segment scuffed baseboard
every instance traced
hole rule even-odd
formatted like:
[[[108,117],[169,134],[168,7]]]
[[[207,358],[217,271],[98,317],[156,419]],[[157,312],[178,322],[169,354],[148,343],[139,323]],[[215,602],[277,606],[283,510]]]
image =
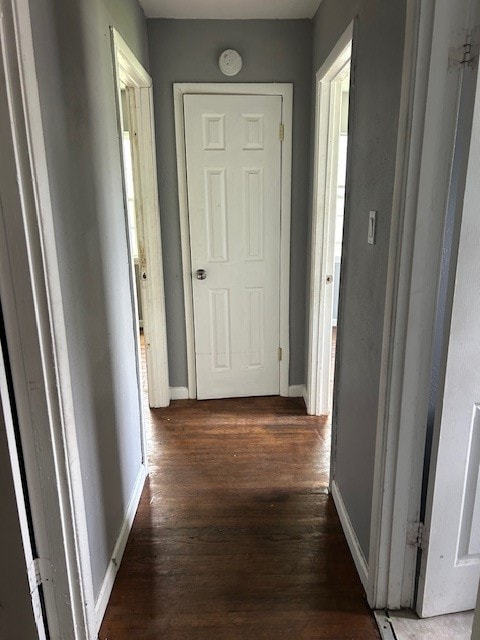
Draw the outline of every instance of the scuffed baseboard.
[[[289,397],[300,397],[305,398],[306,392],[305,385],[301,384],[303,385],[293,385],[289,387],[289,394],[288,392]]]
[[[367,591],[368,583],[368,566],[358,540],[346,508],[338,486],[333,479],[331,486],[331,492],[347,542],[363,587]]]
[[[180,400],[187,399],[189,398],[188,389],[187,387],[170,387],[170,394],[171,400]]]
[[[123,555],[142,493],[147,473],[146,466],[142,464],[136,480],[135,484],[120,532],[111,557],[100,591],[95,607],[95,614],[97,634],[102,623],[114,583]]]

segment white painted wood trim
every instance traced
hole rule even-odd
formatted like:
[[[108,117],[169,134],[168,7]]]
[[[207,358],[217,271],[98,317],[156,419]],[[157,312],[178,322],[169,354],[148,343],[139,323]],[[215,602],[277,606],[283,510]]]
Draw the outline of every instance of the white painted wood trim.
[[[168,406],[170,400],[163,265],[155,145],[152,80],[118,32],[111,27],[117,103],[117,120],[121,157],[123,162],[121,103],[120,95],[121,83],[127,87],[130,123],[135,134],[132,139],[136,221],[140,261],[140,275],[145,274],[146,278],[140,277],[147,369],[149,406],[154,407]],[[137,355],[137,375],[139,382],[139,402],[142,407],[140,348],[138,339],[139,331],[136,294],[136,282],[133,262],[130,258],[132,307]],[[124,192],[125,206],[125,230],[129,247],[130,243],[128,224],[127,205]],[[144,441],[144,461],[146,464],[146,446]]]
[[[182,265],[186,336],[188,397],[192,399],[196,398],[196,375],[195,352],[193,297],[193,290],[191,280],[191,261],[188,210],[188,191],[186,167],[186,150],[183,101],[183,93],[174,86],[174,107],[178,188],[180,225]]]
[[[188,399],[189,397],[189,391],[187,387],[170,387],[170,394],[171,400],[181,400]]]
[[[94,600],[83,489],[76,433],[68,352],[47,165],[28,0],[1,0],[2,55],[11,65],[6,70],[6,82],[11,108],[15,114],[11,120],[17,163],[18,184],[11,186],[19,189],[23,217],[7,216],[0,232],[2,264],[0,282],[3,308],[10,353],[18,371],[14,378],[16,399],[21,424],[23,445],[37,545],[44,570],[54,570],[55,579],[43,582],[50,637],[67,637],[77,640],[90,640],[94,634]],[[18,373],[19,363],[23,363],[24,373]]]
[[[465,40],[468,0],[454,5],[432,1],[408,0],[401,103],[389,255],[380,383],[380,402],[378,414],[370,547],[370,582],[367,595],[372,608],[413,607],[417,551],[406,542],[407,525],[419,520],[432,355],[440,259],[456,124],[461,73],[449,64],[450,50],[460,50]]]
[[[339,488],[334,479],[331,484],[331,494],[335,504],[336,508],[346,539],[360,579],[365,590],[368,588],[368,565],[360,545],[346,508]]]
[[[288,397],[299,397],[304,398],[305,396],[305,385],[293,385],[289,387]]]
[[[404,509],[408,503],[412,469],[404,468],[405,478],[399,478],[404,486],[396,485],[397,467],[400,449],[399,435],[405,341],[406,319],[400,312],[408,308],[409,279],[408,244],[413,242],[416,213],[416,183],[415,174],[419,173],[428,76],[428,67],[423,60],[428,59],[431,41],[426,32],[421,49],[417,46],[422,29],[419,23],[419,0],[408,0],[403,72],[396,160],[396,171],[393,200],[385,313],[376,444],[369,557],[370,565],[370,582],[367,593],[370,606],[380,609],[401,607],[404,565],[412,568],[416,553],[406,548],[406,519]],[[427,19],[433,3],[426,2],[423,29],[431,28]],[[394,521],[405,541],[395,547]],[[413,435],[407,433],[409,427],[405,424],[405,442]],[[414,600],[410,599],[404,606],[412,606]],[[419,449],[423,459],[423,448],[419,442]],[[400,255],[404,262],[397,263]]]
[[[137,89],[133,109],[137,112],[135,119],[131,113],[131,121],[137,133],[133,140],[134,156],[136,146],[138,153],[138,163],[135,163],[136,185],[141,185],[140,203],[136,206],[137,218],[137,234],[141,259],[140,268],[140,281],[147,366],[149,406],[154,407],[164,407],[169,405],[169,376],[166,325],[166,314],[161,237],[161,228],[158,193],[153,116],[153,90],[149,87]],[[141,274],[147,275],[145,280]]]
[[[350,60],[352,54],[353,20],[338,41],[324,63],[316,74],[316,87],[313,202],[312,213],[310,286],[309,299],[307,370],[307,410],[310,415],[321,415],[328,414],[330,410],[329,380],[330,376],[331,318],[326,303],[325,279],[328,269],[328,256],[325,249],[330,235],[331,220],[326,216],[329,209],[328,201],[331,188],[332,159],[328,152],[330,145],[330,110],[332,82]],[[327,323],[330,334],[327,336]]]
[[[293,84],[284,84],[282,88],[282,118],[284,125],[284,140],[282,144],[281,209],[281,236],[280,259],[281,270],[280,275],[280,345],[282,349],[282,359],[280,363],[280,396],[288,396],[289,380],[290,350],[290,325],[289,321],[290,309],[290,250],[291,228],[291,205],[292,171],[293,125]],[[277,89],[281,85],[272,85]]]
[[[280,288],[280,339],[283,355],[280,365],[280,395],[288,397],[289,391],[290,332],[289,327],[290,275],[290,234],[291,212],[292,145],[293,109],[293,84],[286,83],[175,83],[173,88],[174,104],[178,186],[184,296],[186,331],[188,387],[189,398],[196,398],[196,379],[193,298],[191,278],[191,260],[188,209],[186,161],[183,98],[184,94],[212,94],[229,95],[233,94],[252,95],[277,95],[282,97],[282,114],[285,127],[285,137],[282,147],[281,205]]]
[[[133,82],[134,86],[148,88],[152,86],[152,80],[150,76],[143,66],[139,61],[119,32],[113,27],[111,27],[111,35],[115,56],[115,62],[121,80],[127,83]]]
[[[444,302],[444,319],[442,329],[442,358],[439,364],[435,417],[431,433],[430,461],[426,469],[428,480],[425,502],[424,533],[420,563],[415,611],[422,618],[451,613],[475,607],[479,576],[480,559],[465,552],[464,559],[460,540],[468,519],[469,508],[479,499],[468,488],[469,476],[462,473],[475,459],[475,437],[470,429],[475,425],[473,416],[478,408],[478,385],[470,382],[468,395],[462,395],[463,378],[468,376],[472,361],[466,351],[477,348],[480,327],[467,321],[475,303],[469,301],[474,293],[477,280],[478,245],[470,249],[469,227],[476,235],[478,226],[478,168],[480,129],[480,79],[479,66],[480,34],[480,1],[460,0],[455,5],[455,12],[449,4],[442,23],[447,29],[438,43],[433,44],[432,61],[440,55],[452,55],[442,69],[446,78],[442,127],[438,134],[443,149],[435,157],[447,189],[439,194],[446,197],[434,211],[443,223],[453,214],[455,229],[451,246],[448,289]],[[455,65],[456,52],[464,50],[467,32],[470,36],[471,48],[474,53],[470,65]],[[476,539],[478,531],[474,518],[470,525],[471,541]],[[455,419],[465,421],[465,430],[456,431]],[[461,479],[456,479],[452,464],[460,467]],[[413,469],[418,474],[422,469],[416,463],[413,451]],[[440,241],[437,255],[443,254],[444,246]],[[458,333],[459,327],[468,327],[467,333]],[[440,269],[437,265],[436,280],[440,282]],[[459,573],[466,573],[461,579],[456,578],[457,568]],[[456,503],[454,511],[451,499],[454,495]],[[470,409],[460,414],[462,406]],[[437,222],[438,232],[444,228]],[[464,338],[461,351],[457,347]],[[444,516],[448,511],[449,523]],[[426,136],[425,148],[430,138]],[[451,571],[444,571],[445,564]]]
[[[348,51],[348,47],[352,43],[354,35],[354,20],[352,20],[342,34],[321,66],[316,73],[316,78],[317,82],[324,80],[328,81],[334,78],[350,58],[351,56],[351,51]]]
[[[303,398],[305,403],[305,407],[307,408],[308,396],[307,386],[305,384],[303,387]],[[308,414],[308,411],[307,412]]]
[[[39,640],[47,640],[46,629],[46,620],[44,619],[37,581],[35,577],[34,558],[33,554],[32,541],[27,512],[30,506],[27,500],[27,491],[22,478],[19,451],[17,446],[15,428],[12,413],[12,406],[10,398],[2,347],[0,344],[0,428],[5,429],[16,501],[23,549],[25,558],[25,566],[28,576],[33,613]]]
[[[139,504],[147,475],[148,475],[146,466],[142,464],[139,471],[119,534],[108,566],[104,578],[95,607],[96,629],[96,633],[98,634],[109,600],[116,576],[120,566],[128,539]]]

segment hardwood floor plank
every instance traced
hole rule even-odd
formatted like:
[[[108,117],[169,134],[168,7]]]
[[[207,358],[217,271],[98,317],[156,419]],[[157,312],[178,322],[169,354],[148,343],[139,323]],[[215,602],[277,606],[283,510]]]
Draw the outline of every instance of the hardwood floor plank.
[[[330,432],[327,419],[306,416],[302,400],[273,397],[208,401],[176,401],[167,409],[150,411],[149,429],[150,472],[99,636],[100,640],[280,640],[284,638],[312,640],[367,640],[379,638],[328,490]]]

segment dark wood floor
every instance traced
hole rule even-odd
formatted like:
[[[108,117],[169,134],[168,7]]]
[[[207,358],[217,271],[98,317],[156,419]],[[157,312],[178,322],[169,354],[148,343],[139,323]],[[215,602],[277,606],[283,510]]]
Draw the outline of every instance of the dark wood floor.
[[[290,639],[367,640],[379,638],[351,559],[331,497],[327,494],[330,436],[326,418],[306,417],[302,399],[272,398],[173,402],[169,409],[152,411],[149,429],[150,473],[99,636],[100,640],[267,640]]]

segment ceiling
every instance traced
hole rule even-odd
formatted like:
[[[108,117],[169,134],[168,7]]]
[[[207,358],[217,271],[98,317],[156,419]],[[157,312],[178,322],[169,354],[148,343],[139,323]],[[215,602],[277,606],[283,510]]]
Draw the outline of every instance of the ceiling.
[[[312,18],[322,0],[139,0],[148,18],[204,19],[289,19]]]

